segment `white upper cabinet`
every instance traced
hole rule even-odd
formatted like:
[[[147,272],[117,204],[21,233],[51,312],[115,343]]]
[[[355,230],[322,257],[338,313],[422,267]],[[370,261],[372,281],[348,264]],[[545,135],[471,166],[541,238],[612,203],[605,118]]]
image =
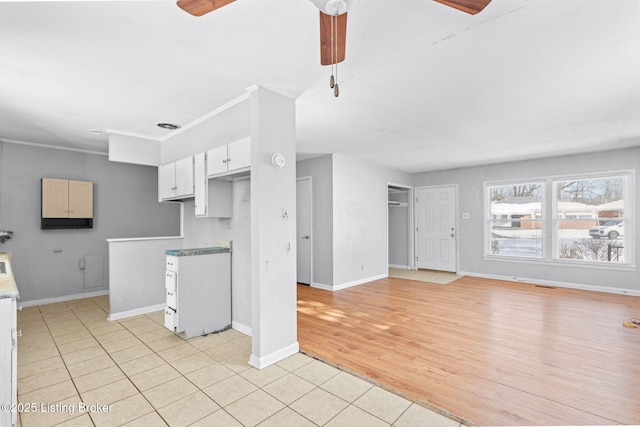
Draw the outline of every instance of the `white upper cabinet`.
[[[250,138],[245,138],[224,146],[207,151],[207,169],[209,177],[220,176],[231,173],[235,173],[249,170],[251,163],[251,142]]]
[[[207,172],[209,176],[223,174],[228,173],[227,157],[228,159],[227,146],[223,146],[207,151]]]
[[[176,167],[176,197],[193,196],[194,192],[194,160],[192,156],[184,159],[179,160],[175,163]]]
[[[251,142],[250,138],[245,138],[228,144],[227,149],[228,154],[227,163],[229,172],[250,167],[251,163]]]
[[[182,199],[194,196],[194,158],[191,156],[169,164],[160,166],[158,169],[159,200],[175,200]]]

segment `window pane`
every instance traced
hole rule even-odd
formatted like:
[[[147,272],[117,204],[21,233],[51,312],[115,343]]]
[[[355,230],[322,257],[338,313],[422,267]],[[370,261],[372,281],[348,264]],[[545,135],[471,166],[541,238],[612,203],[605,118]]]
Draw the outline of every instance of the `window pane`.
[[[543,253],[542,246],[542,220],[543,216],[542,203],[542,183],[528,183],[522,184],[498,185],[489,187],[490,207],[490,216],[493,220],[489,222],[490,246],[489,253],[493,255],[531,257],[542,257]]]
[[[490,227],[490,253],[493,255],[512,256],[527,257],[542,257],[542,221],[522,220],[508,222],[502,221],[492,221]]]
[[[621,263],[625,262],[624,248],[624,220],[625,202],[624,198],[626,181],[624,176],[614,176],[601,178],[555,181],[557,204],[556,220],[557,240],[557,257],[563,259],[583,260],[585,261]]]

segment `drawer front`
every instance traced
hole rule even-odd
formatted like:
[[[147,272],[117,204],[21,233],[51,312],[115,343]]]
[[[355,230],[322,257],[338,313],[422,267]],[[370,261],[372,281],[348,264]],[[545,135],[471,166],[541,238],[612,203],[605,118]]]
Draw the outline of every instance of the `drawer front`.
[[[168,290],[167,288],[167,295],[166,300],[168,308],[170,308],[174,310],[174,311],[177,310],[177,292],[174,290]]]
[[[166,259],[166,270],[171,271],[177,272],[178,270],[178,257],[172,256],[167,256]]]
[[[166,271],[165,276],[165,288],[169,291],[175,292],[175,291],[177,287],[177,273],[176,273],[172,271]]]
[[[165,327],[171,330],[172,331],[174,331],[177,324],[177,313],[173,310],[169,308],[165,308],[165,320],[164,318]]]

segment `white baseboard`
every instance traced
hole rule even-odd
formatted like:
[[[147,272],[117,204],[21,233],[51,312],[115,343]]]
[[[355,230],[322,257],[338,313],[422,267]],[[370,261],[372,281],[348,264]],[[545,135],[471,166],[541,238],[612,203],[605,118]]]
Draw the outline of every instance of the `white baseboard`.
[[[158,304],[158,305],[143,307],[132,310],[121,312],[116,313],[112,313],[108,316],[108,320],[112,321],[149,313],[157,311],[164,310],[166,306],[166,303]]]
[[[336,291],[344,289],[366,283],[377,280],[382,279],[389,277],[387,272],[376,276],[372,276],[354,281],[332,286],[319,283],[312,283],[310,287],[331,291]]]
[[[388,273],[377,275],[366,278],[338,285],[335,285],[333,288],[334,292],[340,290],[359,285],[373,281],[383,279],[388,277]]]
[[[252,328],[236,321],[232,321],[232,328],[246,335],[251,336],[252,334]]]
[[[313,288],[316,288],[324,290],[333,291],[333,287],[330,285],[323,284],[321,283],[313,282],[309,285]]]
[[[109,290],[100,290],[102,291],[97,291],[77,294],[58,297],[48,298],[43,299],[20,302],[19,305],[23,307],[28,307],[68,301],[99,296],[109,295]]]
[[[299,352],[299,344],[296,340],[296,342],[266,356],[262,357],[255,356],[254,354],[251,354],[249,362],[250,365],[258,369],[262,369],[279,361]]]
[[[411,267],[407,265],[389,264],[388,267],[391,268],[402,269],[406,270],[410,270],[412,269]]]
[[[512,276],[498,275],[460,271],[456,274],[463,276],[468,276],[516,282],[528,283],[536,285],[550,286],[574,289],[577,289],[616,294],[640,296],[640,290],[636,290],[623,288],[618,288],[583,284],[567,282],[554,281]]]

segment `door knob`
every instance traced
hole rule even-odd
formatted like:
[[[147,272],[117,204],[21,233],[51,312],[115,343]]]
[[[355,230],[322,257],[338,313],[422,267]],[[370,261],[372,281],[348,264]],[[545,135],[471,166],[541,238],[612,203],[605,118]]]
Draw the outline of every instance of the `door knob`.
[[[310,238],[310,236],[308,235],[306,235],[301,238],[304,239],[309,240]]]
[[[452,237],[455,237],[455,234],[453,233],[452,232],[450,236]]]

